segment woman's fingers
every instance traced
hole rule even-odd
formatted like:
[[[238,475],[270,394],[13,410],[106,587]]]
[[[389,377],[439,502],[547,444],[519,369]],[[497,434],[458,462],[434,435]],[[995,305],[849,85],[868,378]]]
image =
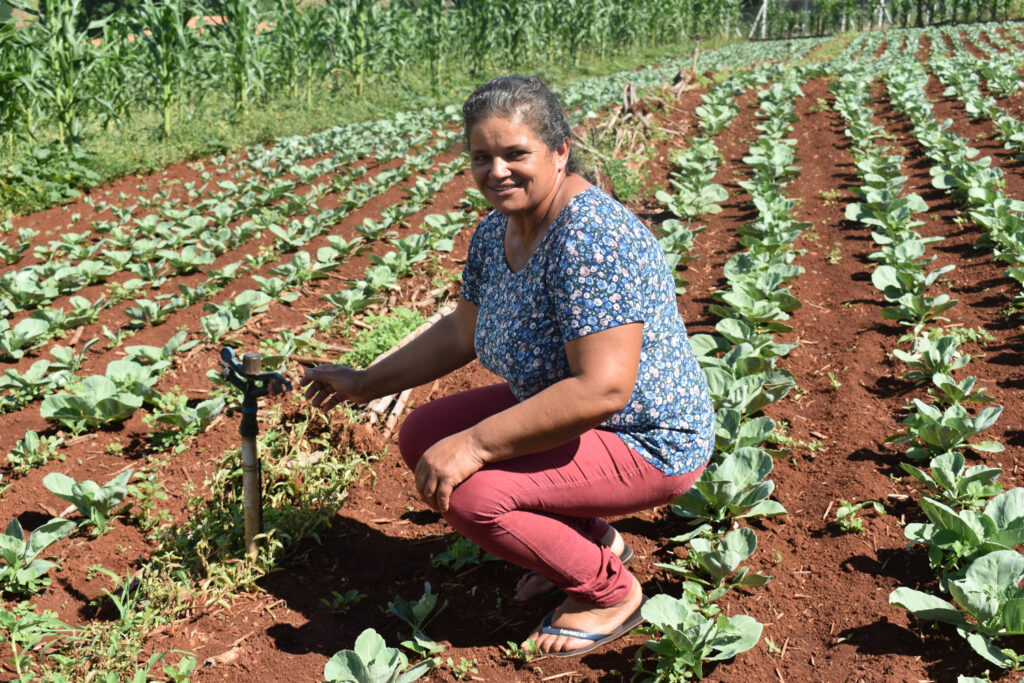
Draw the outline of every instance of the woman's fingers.
[[[417,490],[422,500],[433,510],[439,511],[436,498],[437,480],[433,468],[425,465],[425,461],[421,459],[416,468],[415,475]]]

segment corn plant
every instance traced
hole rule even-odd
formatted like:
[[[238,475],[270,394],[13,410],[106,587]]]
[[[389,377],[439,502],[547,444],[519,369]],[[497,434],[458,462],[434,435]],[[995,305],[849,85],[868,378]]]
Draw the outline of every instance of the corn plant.
[[[160,114],[162,135],[165,139],[171,134],[175,120],[182,116],[189,90],[188,76],[195,72],[193,64],[199,59],[196,33],[186,28],[189,13],[187,3],[178,1],[160,2],[145,0],[133,8],[132,17],[133,35],[145,46],[145,50],[139,52],[141,74],[150,87],[143,91]]]
[[[261,19],[258,5],[242,0],[210,0],[209,9],[212,14],[223,18],[207,28],[205,44],[221,59],[221,68],[237,109],[244,115],[253,99],[262,95],[265,91],[268,63],[267,56],[268,38],[259,26]]]
[[[92,44],[88,33],[79,28],[78,22],[82,9],[81,0],[41,0],[37,3],[30,3],[23,0],[12,0],[9,4],[35,17],[25,28],[32,36],[22,46],[32,51],[32,59],[41,65],[25,83],[55,126],[58,141],[61,146],[68,147],[76,146],[81,140],[91,116],[102,109],[112,114],[107,98],[102,97],[92,78],[101,66],[103,52]],[[105,20],[90,22],[86,30],[96,30],[104,24]]]

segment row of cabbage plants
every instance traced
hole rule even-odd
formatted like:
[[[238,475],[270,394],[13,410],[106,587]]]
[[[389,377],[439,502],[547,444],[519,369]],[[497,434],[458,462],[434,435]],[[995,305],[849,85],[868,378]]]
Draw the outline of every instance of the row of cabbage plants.
[[[878,263],[871,280],[893,306],[882,308],[882,316],[913,327],[901,341],[910,341],[910,351],[892,350],[908,371],[902,376],[919,386],[927,384],[932,404],[916,397],[905,421],[906,430],[888,440],[910,444],[905,456],[914,461],[928,460],[927,470],[903,461],[900,466],[920,484],[919,506],[928,521],[907,523],[905,530],[908,545],[921,544],[927,547],[930,565],[937,571],[939,592],[951,594],[960,609],[940,597],[907,587],[896,588],[889,600],[923,619],[953,623],[978,654],[1001,667],[1016,667],[1020,657],[1010,649],[996,646],[999,637],[1021,630],[1002,606],[1024,576],[1024,558],[1012,549],[1024,539],[1017,530],[1024,515],[1024,488],[1003,492],[997,480],[1002,470],[982,465],[966,467],[963,451],[996,452],[1003,446],[993,441],[971,443],[967,441],[994,423],[1002,409],[989,406],[972,417],[965,405],[992,401],[977,385],[977,377],[969,376],[958,381],[951,376],[970,362],[970,356],[961,352],[958,338],[940,328],[924,329],[955,303],[945,294],[929,298],[926,291],[952,264],[926,271],[935,258],[925,256],[925,247],[942,237],[922,238],[914,229],[924,224],[913,217],[929,208],[917,194],[903,192],[902,159],[874,143],[887,134],[871,122],[871,99],[866,86],[873,79],[853,68],[833,85],[837,109],[846,121],[862,185],[856,191],[862,201],[849,204],[846,217],[868,227],[879,249],[868,257]]]
[[[755,645],[763,626],[744,614],[725,619],[713,603],[733,588],[762,586],[771,579],[742,565],[757,549],[757,536],[753,528],[736,526],[736,520],[785,514],[785,507],[770,498],[775,484],[767,477],[773,468],[772,455],[765,447],[775,428],[774,420],[760,413],[765,406],[784,397],[795,384],[792,374],[776,365],[795,345],[776,342],[772,334],[791,329],[783,322],[800,304],[783,285],[803,270],[792,263],[798,252],[791,245],[806,226],[789,216],[796,204],[784,195],[784,187],[800,170],[793,165],[795,141],[784,137],[792,131],[795,98],[802,95],[798,84],[811,75],[813,70],[768,67],[722,83],[707,94],[698,112],[705,135],[691,139],[685,149],[674,155],[673,193],[658,193],[666,208],[687,221],[721,210],[715,205],[728,197],[713,180],[720,158],[710,134],[719,132],[736,111],[731,98],[747,87],[760,85],[757,129],[762,133],[744,158],[752,177],[742,182],[759,214],[754,221],[738,228],[739,242],[747,249],[731,257],[723,269],[730,288],[713,293],[711,312],[720,317],[715,334],[693,335],[692,344],[709,382],[716,411],[716,447],[711,463],[690,491],[674,501],[672,511],[699,526],[671,541],[689,544],[688,557],[659,567],[684,578],[682,598],[661,597],[644,616],[665,635],[659,643],[648,646],[661,656],[655,680],[679,680],[683,652],[696,652],[708,661],[729,658]],[[700,180],[699,187],[691,187],[695,174]],[[685,661],[700,660],[689,654]]]

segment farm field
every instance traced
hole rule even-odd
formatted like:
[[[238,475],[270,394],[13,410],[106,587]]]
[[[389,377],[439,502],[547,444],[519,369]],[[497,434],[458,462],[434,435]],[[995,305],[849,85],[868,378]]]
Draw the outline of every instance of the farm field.
[[[710,681],[1018,680],[1024,649],[1019,603],[991,605],[988,622],[937,607],[997,559],[1017,590],[1024,497],[1018,462],[1024,451],[1024,105],[1021,23],[955,25],[856,34],[830,59],[823,39],[742,44],[700,54],[691,88],[667,85],[691,60],[564,85],[558,94],[579,114],[578,143],[591,150],[601,179],[657,234],[679,277],[679,307],[711,383],[720,422],[715,463],[745,495],[714,501],[710,493],[614,522],[638,555],[632,567],[648,595],[691,596],[691,613],[712,621],[719,611],[756,636],[743,648],[720,641],[703,658],[736,647],[736,656],[705,662],[702,673]],[[510,596],[520,570],[479,556],[419,501],[397,454],[396,433],[407,410],[439,396],[497,380],[477,363],[371,410],[347,405],[323,416],[293,393],[260,401],[265,536],[257,560],[243,560],[238,391],[214,381],[222,347],[259,351],[295,379],[303,366],[335,359],[365,364],[454,300],[473,224],[487,212],[471,191],[453,108],[344,127],[171,167],[153,176],[124,178],[69,204],[5,222],[0,280],[0,406],[0,515],[11,547],[23,529],[53,538],[37,555],[54,563],[47,568],[4,553],[0,639],[7,650],[0,680],[126,680],[146,669],[153,680],[194,680],[323,680],[327,661],[371,627],[396,649],[413,631],[398,615],[429,591],[445,606],[421,630],[443,647],[426,681],[617,681],[631,678],[636,655],[650,676],[670,665],[643,644],[667,631],[663,623],[578,659],[533,658],[512,648],[555,603],[515,603]],[[62,476],[111,485],[76,507],[54,494]],[[741,529],[747,555],[713,558],[731,529]],[[946,618],[941,627],[909,613],[924,604]],[[621,107],[627,83],[636,84],[640,99]],[[683,540],[699,521],[710,525],[705,536]]]

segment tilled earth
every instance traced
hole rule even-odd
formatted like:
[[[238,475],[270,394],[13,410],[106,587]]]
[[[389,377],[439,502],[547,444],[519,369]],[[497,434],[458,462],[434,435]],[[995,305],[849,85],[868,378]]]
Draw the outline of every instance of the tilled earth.
[[[904,330],[880,318],[883,299],[870,282],[871,235],[843,217],[857,179],[843,126],[824,78],[804,83],[794,130],[801,173],[785,190],[798,201],[798,217],[812,225],[796,243],[804,273],[790,283],[803,305],[789,320],[794,330],[779,339],[800,345],[779,363],[795,375],[799,387],[766,411],[796,443],[770,475],[788,515],[751,523],[759,538],[751,569],[773,576],[766,588],[731,592],[718,603],[727,614],[749,614],[766,626],[760,644],[735,660],[705,667],[711,681],[948,681],[986,669],[955,631],[917,622],[887,600],[895,587],[931,588],[935,581],[922,548],[906,548],[902,525],[920,518],[911,479],[899,469],[900,451],[885,440],[901,430],[902,408],[923,391],[901,379],[901,365],[889,356]],[[521,570],[501,562],[488,562],[458,571],[432,565],[431,558],[449,547],[452,531],[417,499],[411,475],[399,461],[395,434],[362,424],[343,427],[336,445],[383,454],[351,489],[344,507],[318,542],[306,541],[294,560],[229,602],[196,609],[150,635],[148,651],[187,650],[203,662],[192,680],[265,681],[320,680],[326,660],[372,626],[393,646],[409,636],[407,627],[385,609],[393,598],[417,599],[427,582],[449,603],[427,632],[447,647],[441,658],[472,662],[472,681],[617,681],[630,679],[634,655],[646,637],[634,634],[578,659],[539,658],[523,664],[504,653],[506,642],[519,642],[558,599],[521,604],[510,599]],[[966,348],[974,357],[968,369],[1005,410],[986,437],[1005,443],[1006,451],[985,457],[985,463],[1003,468],[1003,487],[1022,485],[1017,462],[1024,449],[1024,355],[1020,320],[1003,314],[1017,288],[987,252],[973,248],[980,233],[943,193],[930,187],[929,165],[906,120],[892,110],[884,84],[874,84],[875,118],[894,138],[888,143],[905,155],[906,191],[919,193],[930,204],[920,233],[946,237],[933,247],[937,265],[956,264],[941,286],[960,302],[949,313],[949,324],[988,330],[996,340]],[[685,275],[691,284],[678,305],[691,334],[713,332],[710,293],[723,286],[722,265],[739,248],[733,228],[753,217],[747,193],[737,184],[747,176],[741,159],[755,136],[756,93],[739,96],[740,112],[716,141],[724,159],[716,179],[730,194],[720,214],[708,217]],[[122,575],[143,565],[154,547],[142,531],[122,521],[98,540],[80,534],[53,547],[61,567],[47,591],[32,600],[74,626],[105,615],[91,601],[102,596],[109,579],[88,569],[97,564]],[[41,484],[47,472],[105,480],[135,460],[150,429],[136,416],[119,427],[73,440],[66,457],[18,479],[0,499],[0,516],[32,528],[63,509]],[[638,555],[631,567],[648,594],[677,592],[677,580],[654,566],[685,552],[666,543],[689,527],[666,508],[613,520]],[[160,473],[170,512],[179,522],[222,453],[237,443],[237,414],[221,418]],[[968,138],[1004,172],[1008,196],[1024,200],[1023,164],[992,137],[991,124],[968,122],[960,104],[945,97],[935,79],[928,89],[938,118],[954,118],[953,131]],[[368,262],[363,255],[346,264],[332,279],[311,285],[290,305],[277,304],[239,338],[250,344],[277,329],[300,327],[323,293],[360,274]],[[648,169],[647,198],[627,205],[652,227],[669,216],[651,199],[655,189],[668,186],[668,151],[686,141],[671,135],[656,142]],[[170,371],[156,388],[177,386],[199,399],[209,391],[205,371],[216,366],[219,349],[205,344]],[[412,392],[408,406],[498,380],[476,363]],[[865,514],[863,533],[841,534],[831,525],[839,499],[881,501],[887,515]],[[27,429],[53,432],[34,406],[0,417],[0,445],[7,452]],[[657,114],[659,124],[676,131],[692,130],[699,91],[690,91]],[[182,324],[197,331],[201,308],[176,312],[166,324],[138,332],[128,343],[161,343]],[[91,207],[79,204],[17,219],[16,224],[52,233],[67,224],[69,211],[91,215]],[[331,231],[351,239],[353,225],[399,199],[409,180],[360,209]],[[429,314],[433,284],[423,274],[407,282],[391,304],[416,302]],[[443,190],[424,214],[454,209],[471,181],[464,173]],[[332,613],[320,598],[355,588],[368,596],[342,617]],[[124,305],[108,310],[81,335],[86,340],[123,318]],[[468,247],[469,230],[460,235],[445,267],[457,272]],[[185,165],[169,168],[159,179],[194,179],[195,172]],[[244,277],[216,297],[219,301],[255,285]],[[85,370],[99,373],[115,354],[97,353]],[[452,668],[444,665],[428,675],[429,680],[456,681]],[[131,178],[111,188],[131,193],[143,179]],[[285,414],[302,410],[296,397],[283,399]],[[230,255],[233,261],[260,248],[255,242]],[[108,446],[117,440],[126,445],[123,454]],[[1019,113],[1019,101],[1000,103]]]

